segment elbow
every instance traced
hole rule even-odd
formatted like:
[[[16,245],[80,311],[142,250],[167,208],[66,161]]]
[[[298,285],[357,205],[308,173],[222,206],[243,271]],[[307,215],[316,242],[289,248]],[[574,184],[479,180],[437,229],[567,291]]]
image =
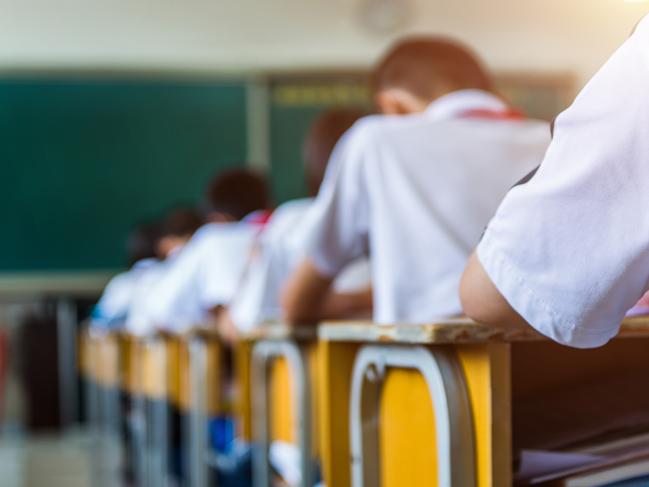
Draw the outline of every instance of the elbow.
[[[281,295],[280,302],[282,309],[283,319],[289,324],[296,325],[312,321],[314,317],[312,315],[314,314],[309,312],[309,307],[304,305],[306,300],[302,292],[290,283],[284,290]]]
[[[300,309],[298,305],[298,301],[288,292],[288,288],[282,293],[280,301],[284,318],[289,324],[294,324],[301,320],[301,316]]]
[[[531,331],[529,325],[521,315],[515,310],[498,290],[485,271],[474,253],[468,263],[461,280],[459,292],[462,308],[466,316],[479,323],[501,328]]]
[[[479,293],[476,292],[476,285],[472,271],[468,266],[462,277],[459,290],[460,300],[463,312],[466,316],[479,323],[488,324],[493,324],[493,316],[490,316],[483,303]]]
[[[502,296],[497,290],[474,253],[470,258],[465,269],[461,279],[459,292],[461,305],[464,313],[470,318],[479,323],[490,325],[501,325],[507,320],[510,308]]]

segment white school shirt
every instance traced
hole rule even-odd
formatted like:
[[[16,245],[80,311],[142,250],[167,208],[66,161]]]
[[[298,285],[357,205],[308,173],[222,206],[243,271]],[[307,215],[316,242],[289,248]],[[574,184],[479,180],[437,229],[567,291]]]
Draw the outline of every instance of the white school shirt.
[[[91,322],[91,326],[101,328],[120,328],[123,326],[133,299],[133,291],[137,285],[158,262],[156,259],[144,259],[135,263],[130,270],[121,273],[113,277],[109,282],[104,290],[101,297],[92,312]]]
[[[158,261],[149,267],[146,273],[136,282],[131,291],[131,299],[130,304],[125,322],[125,328],[129,333],[139,336],[144,336],[152,334],[156,331],[156,325],[152,318],[151,307],[156,300],[149,299],[154,288],[164,277],[165,273],[173,264],[175,259],[180,252],[182,247],[175,250],[163,261]]]
[[[310,235],[314,230],[315,219],[313,209],[314,198],[305,198],[281,204],[274,212],[260,237],[248,268],[245,273],[241,286],[230,308],[231,315],[237,329],[242,332],[248,332],[265,322],[281,320],[283,314],[280,302],[280,295],[287,280],[305,255]],[[342,292],[351,292],[368,287],[371,283],[368,259],[362,259],[348,267],[334,283],[335,289]]]
[[[478,257],[492,281],[514,309],[541,333],[562,344],[583,348],[601,346],[616,335],[625,313],[647,290],[649,279],[649,19],[645,18],[632,36],[612,57],[587,85],[569,108],[556,119],[554,139],[538,172],[531,181],[512,190],[504,200],[478,248]]]
[[[432,103],[424,113],[405,116],[372,116],[359,121],[343,138],[334,151],[322,189],[317,199],[318,222],[308,255],[323,275],[335,276],[345,264],[369,251],[373,278],[374,318],[379,323],[421,323],[462,313],[458,293],[460,278],[467,259],[501,200],[513,184],[540,163],[549,141],[549,128],[545,122],[526,120],[490,120],[465,117],[469,111],[506,111],[507,107],[493,95],[478,90],[466,90],[449,94]]]
[[[259,230],[257,225],[245,223],[213,223],[201,227],[175,258],[172,264],[167,268],[159,282],[152,287],[147,300],[149,312],[147,322],[161,328],[176,332],[183,332],[195,325],[201,324],[208,318],[210,309],[220,305],[228,305],[240,283],[241,278],[250,254],[255,237]]]

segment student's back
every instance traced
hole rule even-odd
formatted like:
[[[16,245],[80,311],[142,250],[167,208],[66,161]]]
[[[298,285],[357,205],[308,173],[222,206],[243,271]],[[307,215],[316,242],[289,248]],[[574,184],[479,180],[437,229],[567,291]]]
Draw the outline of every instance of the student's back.
[[[202,213],[193,208],[178,208],[173,210],[165,217],[160,226],[160,237],[156,248],[159,259],[149,266],[136,281],[130,291],[131,297],[125,325],[126,330],[133,334],[143,336],[155,332],[155,324],[152,320],[149,311],[149,296],[153,288],[163,279],[166,272],[172,267],[175,260],[183,248],[203,223]]]
[[[206,196],[208,219],[212,221],[201,227],[175,258],[158,283],[152,287],[147,303],[148,321],[157,327],[173,331],[182,331],[207,321],[218,308],[229,304],[239,284],[255,238],[259,231],[259,224],[243,221],[248,214],[268,207],[268,196],[265,179],[245,169],[233,169],[220,174],[210,183]]]
[[[493,95],[479,91],[457,91],[437,100],[423,113],[404,116],[373,116],[360,121],[346,137],[335,155],[330,179],[319,198],[321,224],[315,239],[332,242],[329,232],[337,232],[336,245],[317,245],[318,250],[312,257],[324,272],[338,272],[334,265],[343,255],[357,257],[367,251],[356,236],[366,236],[371,255],[375,292],[375,319],[381,322],[405,321],[412,322],[426,321],[435,317],[457,315],[461,310],[457,291],[461,274],[471,250],[510,187],[539,164],[549,141],[548,125],[544,122],[528,120],[509,120],[507,107]],[[350,248],[335,248],[346,243],[350,242]],[[480,110],[494,115],[475,115]]]
[[[129,237],[127,244],[129,259],[129,270],[114,276],[107,285],[99,301],[92,311],[91,326],[96,329],[117,329],[123,327],[129,311],[132,305],[134,291],[143,277],[158,263],[156,248],[158,244],[160,236],[159,224],[149,223],[136,228]]]
[[[282,319],[280,293],[288,277],[305,255],[308,243],[316,221],[313,214],[314,198],[319,189],[332,151],[340,138],[364,113],[357,109],[334,108],[320,114],[312,124],[304,143],[304,151],[306,182],[311,197],[286,202],[276,209],[258,240],[250,264],[246,270],[244,279],[230,310],[234,324],[239,331],[248,331],[264,322]],[[347,291],[353,291],[369,285],[369,273],[366,268],[357,269],[354,281],[346,278]]]
[[[383,115],[369,117],[357,123],[336,148],[316,204],[318,222],[306,258],[294,274],[284,294],[284,303],[288,319],[296,322],[317,319],[311,310],[317,309],[333,279],[345,265],[363,255],[370,255],[373,281],[375,319],[380,322],[424,322],[461,313],[458,291],[461,274],[471,250],[509,188],[539,164],[549,142],[549,126],[543,122],[524,120],[493,93],[491,79],[476,57],[462,45],[447,39],[431,37],[417,37],[398,42],[388,53],[374,71],[375,100]]]
[[[233,297],[251,252],[255,237],[259,231],[258,226],[241,222],[234,223],[211,223],[202,227],[173,261],[158,283],[151,286],[150,319],[156,326],[176,331],[181,331],[203,323],[210,317],[210,312],[216,307],[228,304]]]

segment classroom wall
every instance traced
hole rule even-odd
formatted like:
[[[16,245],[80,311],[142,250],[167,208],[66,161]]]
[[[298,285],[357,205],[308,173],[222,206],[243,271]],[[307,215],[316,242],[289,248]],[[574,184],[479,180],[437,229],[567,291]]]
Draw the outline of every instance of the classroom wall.
[[[126,0],[0,0],[0,69],[56,67],[89,68],[114,67],[142,69],[177,69],[221,71],[268,68],[298,68],[311,66],[368,65],[392,38],[407,31],[434,31],[457,35],[474,44],[495,69],[576,71],[579,84],[587,79],[628,34],[635,23],[649,8],[647,2],[621,0],[361,0]],[[410,12],[403,27],[390,34],[372,33],[360,12],[367,3],[395,6],[397,12]]]

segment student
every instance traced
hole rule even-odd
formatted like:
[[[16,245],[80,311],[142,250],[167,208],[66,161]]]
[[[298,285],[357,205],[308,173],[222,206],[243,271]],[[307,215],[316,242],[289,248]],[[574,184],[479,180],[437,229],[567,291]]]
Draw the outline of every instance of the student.
[[[197,230],[204,224],[204,218],[199,210],[192,208],[179,208],[170,212],[160,225],[160,234],[156,247],[156,252],[159,260],[152,264],[135,283],[131,292],[131,302],[127,315],[125,326],[130,333],[138,335],[145,335],[155,332],[155,327],[148,319],[148,308],[149,302],[148,297],[153,287],[163,278],[164,274],[173,263],[175,258]]]
[[[220,311],[222,307],[229,304],[240,282],[252,245],[260,227],[258,223],[243,221],[249,214],[269,208],[269,196],[264,178],[246,169],[232,169],[219,174],[209,185],[206,194],[206,211],[208,223],[200,228],[177,256],[159,281],[151,288],[147,301],[148,315],[145,320],[161,329],[174,332],[183,332],[196,325],[200,325]],[[252,215],[259,221],[258,215]]]
[[[494,94],[491,79],[473,54],[455,41],[432,37],[405,39],[391,49],[374,71],[375,100],[383,115],[368,117],[356,124],[335,150],[321,191],[316,202],[317,224],[307,255],[291,279],[284,293],[284,302],[287,318],[294,322],[319,320],[319,307],[334,278],[347,263],[369,252],[372,270],[375,320],[382,323],[418,323],[461,314],[461,308],[457,290],[466,260],[499,203],[513,183],[540,163],[549,141],[549,126],[543,122],[523,119]]]
[[[117,329],[123,326],[132,302],[133,291],[140,279],[157,261],[157,246],[159,242],[159,223],[149,223],[140,226],[130,235],[127,244],[129,259],[129,270],[119,274],[112,278],[106,287],[99,301],[93,310],[91,318],[91,328],[96,329]]]
[[[506,327],[530,327],[563,345],[585,348],[601,346],[616,335],[625,313],[649,288],[649,139],[647,132],[649,119],[649,18],[645,18],[630,38],[612,57],[587,85],[569,108],[557,118],[553,141],[540,169],[530,181],[513,189],[506,197],[469,262],[462,281],[461,296],[467,314],[478,321]]]
[[[323,178],[330,155],[339,138],[364,114],[360,109],[330,109],[321,114],[311,126],[304,143],[304,155],[306,179],[309,197],[285,203],[276,209],[260,237],[241,286],[228,313],[232,321],[224,324],[226,337],[235,338],[238,332],[248,332],[263,322],[281,320],[280,293],[286,280],[304,255],[309,234],[312,230],[314,220],[310,211]],[[335,318],[343,315],[369,313],[371,309],[371,296],[368,290],[370,282],[367,261],[357,263],[338,283],[338,292],[329,297],[328,318]]]

